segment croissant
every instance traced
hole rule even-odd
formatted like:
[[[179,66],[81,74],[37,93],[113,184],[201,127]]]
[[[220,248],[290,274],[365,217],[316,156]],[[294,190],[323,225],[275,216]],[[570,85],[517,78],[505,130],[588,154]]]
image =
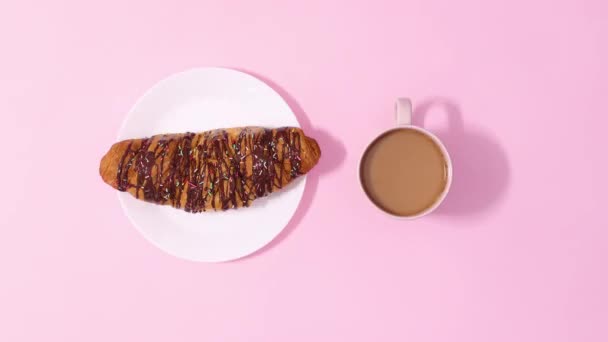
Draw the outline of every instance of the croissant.
[[[162,205],[169,205],[193,213],[212,210],[223,210],[249,206],[254,200],[281,189],[296,178],[306,173],[316,165],[321,155],[320,148],[315,140],[306,136],[301,129],[292,127],[271,129],[259,127],[241,127],[207,131],[200,133],[164,134],[141,139],[130,139],[115,143],[101,160],[99,172],[103,180],[117,190],[129,193],[138,199]]]

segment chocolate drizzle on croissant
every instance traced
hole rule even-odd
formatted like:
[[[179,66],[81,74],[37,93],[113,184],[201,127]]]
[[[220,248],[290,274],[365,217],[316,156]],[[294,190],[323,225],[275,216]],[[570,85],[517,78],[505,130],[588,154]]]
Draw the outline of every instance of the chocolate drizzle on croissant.
[[[319,147],[313,139],[306,137],[300,128],[287,127],[272,129],[256,127],[245,127],[209,131],[197,134],[193,133],[159,135],[148,138],[128,140],[115,144],[101,162],[100,173],[106,182],[121,191],[128,191],[136,197],[152,203],[170,205],[191,212],[199,212],[209,210],[223,210],[250,205],[252,201],[282,188],[294,179],[306,172],[316,164],[320,155]]]

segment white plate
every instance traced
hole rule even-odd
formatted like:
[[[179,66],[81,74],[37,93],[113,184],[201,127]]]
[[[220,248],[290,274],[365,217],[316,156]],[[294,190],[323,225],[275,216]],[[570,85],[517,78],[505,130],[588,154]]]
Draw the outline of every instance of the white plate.
[[[293,126],[299,127],[298,121],[290,108],[278,93],[257,78],[235,70],[220,68],[201,68],[175,74],[157,83],[140,98],[126,118],[119,133],[118,139],[140,138],[162,133],[195,132],[219,128],[246,126],[262,126],[266,127]],[[167,206],[156,205],[138,200],[126,193],[119,193],[119,200],[128,218],[148,241],[173,256],[195,261],[216,262],[238,259],[259,249],[275,238],[288,223],[300,202],[306,181],[302,176],[286,189],[255,201],[251,207],[221,212],[209,212],[193,214]]]

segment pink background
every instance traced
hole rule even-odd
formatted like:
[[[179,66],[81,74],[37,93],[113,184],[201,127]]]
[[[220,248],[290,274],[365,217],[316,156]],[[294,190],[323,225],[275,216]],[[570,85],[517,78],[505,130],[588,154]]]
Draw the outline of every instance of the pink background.
[[[3,133],[0,260],[0,341],[491,341],[608,341],[608,219],[606,215],[608,124],[606,92],[608,88],[608,6],[604,0],[488,1],[475,0],[339,1],[137,1],[10,1],[0,4],[0,120]],[[98,178],[98,161],[114,139],[127,110],[146,89],[169,74],[192,67],[220,65],[247,70],[267,80],[287,98],[306,129],[320,141],[324,154],[320,166],[310,174],[303,201],[287,231],[261,252],[240,261],[221,264],[199,264],[170,257],[146,242],[127,221],[113,192]],[[455,184],[444,206],[432,216],[411,222],[391,220],[370,205],[359,189],[355,169],[362,150],[375,135],[393,124],[392,105],[397,96],[410,96],[415,102],[415,119],[443,138],[454,157]]]

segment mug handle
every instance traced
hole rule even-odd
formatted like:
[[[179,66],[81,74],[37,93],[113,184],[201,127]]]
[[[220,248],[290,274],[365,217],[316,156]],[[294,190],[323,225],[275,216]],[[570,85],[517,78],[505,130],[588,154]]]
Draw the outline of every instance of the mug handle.
[[[396,122],[397,126],[407,126],[412,124],[412,106],[411,102],[409,98],[397,98],[395,108]]]

